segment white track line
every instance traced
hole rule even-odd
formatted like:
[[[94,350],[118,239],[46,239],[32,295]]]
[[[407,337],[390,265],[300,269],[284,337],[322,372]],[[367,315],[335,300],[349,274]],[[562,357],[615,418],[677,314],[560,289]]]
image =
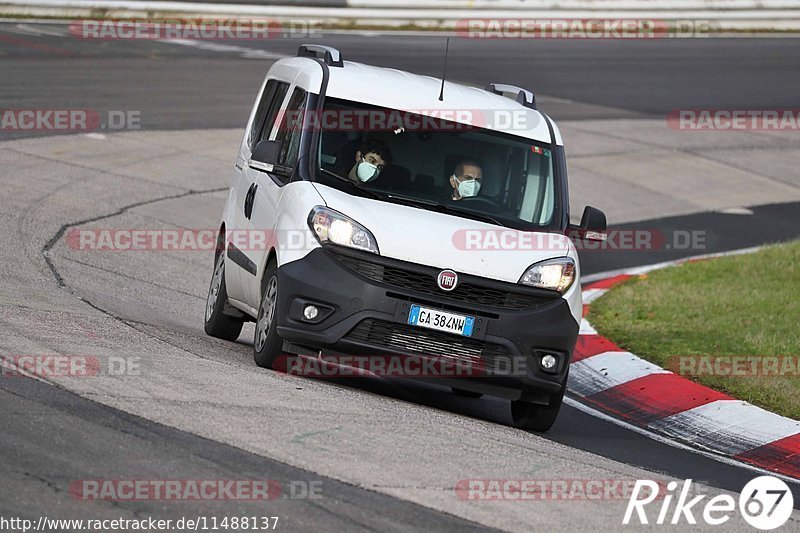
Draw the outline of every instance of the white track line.
[[[69,34],[66,28],[60,29],[44,26],[40,24],[33,24],[19,23],[15,26],[21,30],[30,32],[35,35],[46,35],[60,37],[65,37]]]
[[[270,52],[266,50],[218,43],[206,41],[187,39],[159,39],[158,42],[169,44],[192,47],[206,51],[222,53],[240,53],[242,58],[249,59],[257,59],[278,60],[289,57],[288,55],[275,52]]]
[[[578,410],[587,414],[611,423],[633,432],[644,436],[652,440],[680,450],[687,451],[706,457],[726,465],[744,469],[763,475],[777,477],[787,482],[800,486],[800,480],[778,473],[757,467],[746,463],[699,449],[660,435],[613,417],[586,405],[575,399],[568,397],[564,397],[564,403]]]
[[[635,275],[641,275],[659,269],[677,265],[690,261],[737,255],[752,253],[762,249],[764,245],[753,247],[699,255],[637,267],[632,267],[597,273],[581,277],[581,283],[584,284],[602,280],[624,274]]]

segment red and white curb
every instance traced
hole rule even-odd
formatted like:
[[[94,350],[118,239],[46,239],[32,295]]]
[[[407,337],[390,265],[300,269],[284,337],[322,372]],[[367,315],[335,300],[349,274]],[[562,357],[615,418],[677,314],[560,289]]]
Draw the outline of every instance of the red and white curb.
[[[592,302],[614,286],[636,275],[682,262],[706,259],[711,255],[612,273],[603,279],[593,281],[583,288],[584,316],[570,369],[568,389],[572,396],[600,411],[656,434],[720,456],[726,457],[800,480],[800,422],[770,412],[699,384],[644,360],[618,347],[610,340],[598,334],[585,317]],[[734,252],[745,253],[754,249]]]

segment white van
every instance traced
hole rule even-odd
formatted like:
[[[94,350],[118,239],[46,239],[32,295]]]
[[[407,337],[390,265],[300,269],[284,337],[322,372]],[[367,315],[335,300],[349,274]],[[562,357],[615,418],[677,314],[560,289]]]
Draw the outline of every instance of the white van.
[[[537,110],[533,93],[510,85],[491,84],[484,90],[396,70],[343,61],[339,50],[321,45],[302,45],[297,57],[277,61],[268,72],[252,110],[236,161],[233,181],[224,210],[205,316],[205,332],[216,337],[235,341],[245,321],[256,321],[254,348],[256,364],[270,369],[286,353],[323,360],[327,356],[386,356],[453,364],[460,372],[440,372],[434,380],[466,396],[493,395],[511,400],[512,419],[517,426],[545,432],[553,424],[561,404],[582,312],[578,256],[570,235],[591,239],[605,238],[606,220],[601,211],[587,206],[580,226],[570,226],[565,152],[559,130],[547,116]]]

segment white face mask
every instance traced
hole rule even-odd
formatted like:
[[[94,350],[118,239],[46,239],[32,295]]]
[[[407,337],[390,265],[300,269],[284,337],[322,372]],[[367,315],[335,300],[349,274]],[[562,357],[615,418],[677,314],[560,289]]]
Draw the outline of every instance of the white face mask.
[[[373,164],[362,159],[362,161],[358,163],[356,174],[359,180],[363,182],[366,182],[372,179],[378,175],[379,171],[377,166]]]
[[[463,197],[473,197],[477,195],[482,185],[478,181],[473,179],[461,181],[454,175],[453,177],[456,181],[459,194]]]

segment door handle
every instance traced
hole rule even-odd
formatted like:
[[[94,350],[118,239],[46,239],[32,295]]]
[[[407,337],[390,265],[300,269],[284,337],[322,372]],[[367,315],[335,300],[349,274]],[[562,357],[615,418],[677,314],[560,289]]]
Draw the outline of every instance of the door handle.
[[[256,189],[257,191],[257,185],[254,181],[251,185],[246,195],[244,203],[244,211],[245,217],[249,220],[251,217],[254,204]]]

